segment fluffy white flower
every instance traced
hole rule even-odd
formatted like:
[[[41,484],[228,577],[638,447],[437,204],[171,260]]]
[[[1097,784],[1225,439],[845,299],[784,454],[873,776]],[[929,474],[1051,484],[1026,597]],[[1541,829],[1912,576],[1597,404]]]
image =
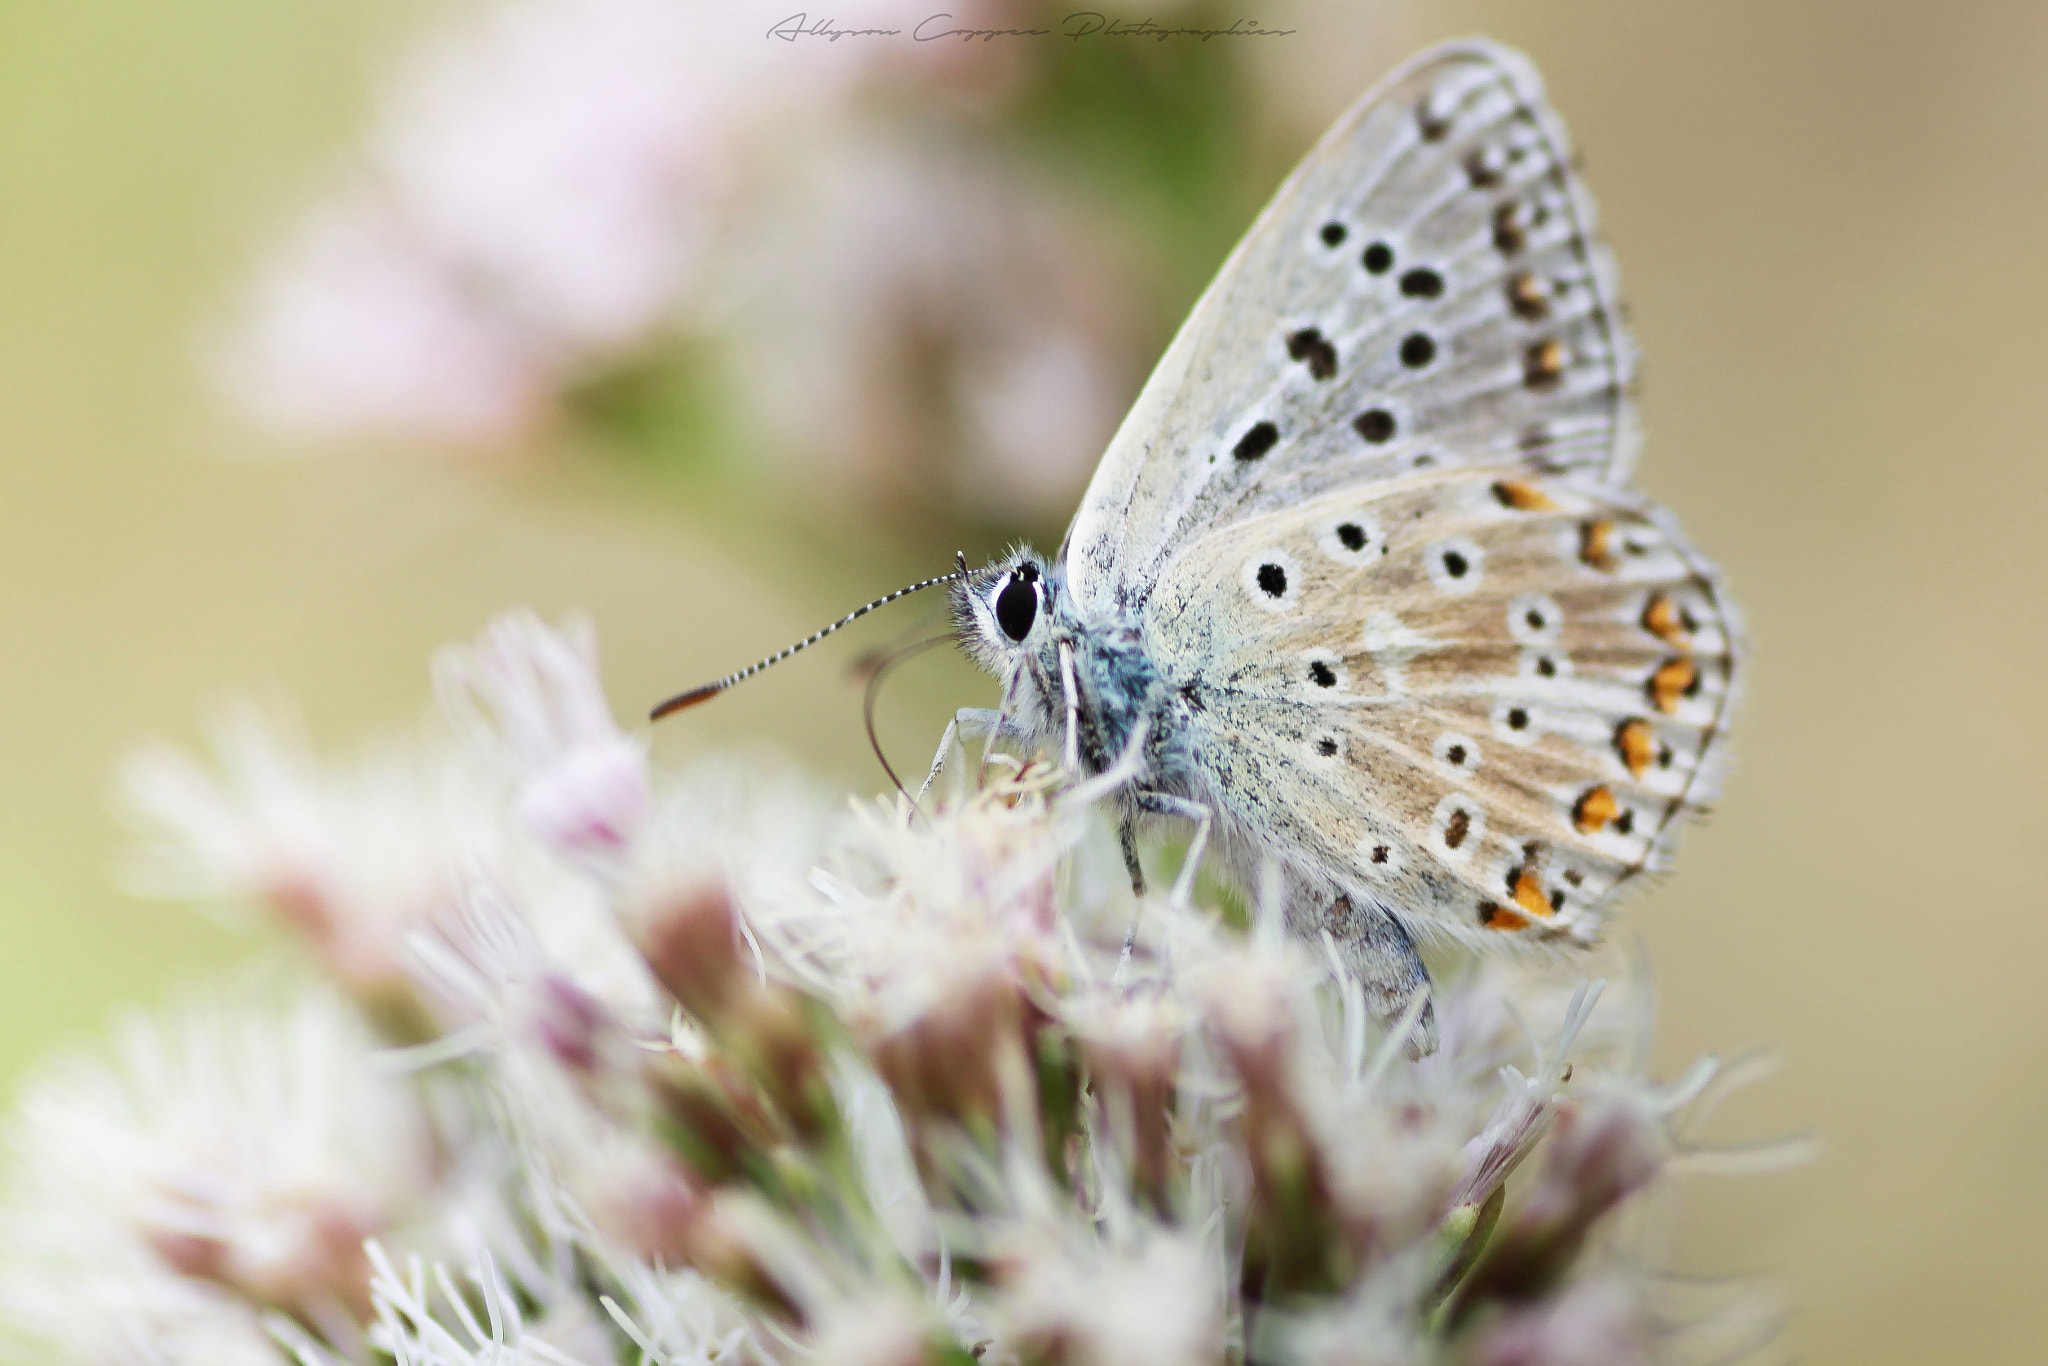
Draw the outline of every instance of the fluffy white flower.
[[[729,1300],[692,1273],[643,1272],[629,1277],[617,1297],[595,1303],[570,1269],[557,1277],[533,1271],[517,1275],[487,1254],[470,1263],[463,1275],[416,1257],[397,1262],[383,1246],[370,1246],[377,1325],[370,1336],[379,1349],[415,1366],[609,1366],[629,1344],[646,1360],[677,1366],[705,1366],[738,1360],[772,1362],[776,1357],[750,1341]],[[538,1312],[522,1311],[521,1302],[538,1306]]]
[[[46,1265],[41,1275],[21,1265],[9,1270],[0,1302],[10,1357],[19,1361],[64,1363],[68,1366],[287,1366],[289,1357],[279,1348],[256,1306],[220,1287],[180,1277],[148,1261],[117,1262],[97,1248],[91,1257],[81,1254],[71,1266]]]
[[[1096,1237],[1048,1239],[1006,1249],[1003,1280],[992,1307],[1004,1347],[1031,1360],[1057,1360],[1079,1366],[1198,1366],[1218,1360],[1228,1300],[1221,1251],[1200,1234],[1149,1230],[1130,1247],[1104,1246]]]
[[[133,756],[123,769],[123,794],[143,837],[133,873],[137,888],[154,895],[261,908],[305,935],[337,978],[364,999],[389,1000],[405,991],[400,949],[405,932],[446,915],[458,904],[465,869],[489,858],[499,836],[489,817],[494,795],[475,770],[443,747],[381,747],[346,769],[318,764],[295,728],[250,706],[229,712],[214,729],[218,776],[170,747],[151,747]]]
[[[374,1062],[370,1035],[351,1007],[326,992],[312,992],[282,1011],[215,1004],[189,1007],[171,1020],[132,1017],[119,1032],[114,1063],[82,1058],[51,1069],[27,1085],[12,1130],[13,1168],[4,1215],[9,1257],[0,1267],[0,1303],[15,1330],[69,1361],[152,1360],[119,1344],[157,1344],[170,1360],[271,1360],[261,1348],[260,1313],[278,1309],[347,1342],[367,1301],[363,1238],[414,1223],[428,1213],[445,1156],[412,1090]]]
[[[76,1064],[30,1090],[19,1125],[0,1307],[22,1338],[73,1361],[272,1361],[265,1331],[313,1366],[387,1353],[422,1366],[788,1359],[1109,1363],[1487,1363],[1679,1359],[1709,1335],[1672,1332],[1629,1241],[1636,1194],[1680,1166],[1720,1160],[1693,1140],[1715,1098],[1712,1060],[1665,1088],[1640,1075],[1642,1011],[1591,983],[1569,991],[1531,967],[1441,974],[1437,1055],[1411,1063],[1327,945],[1297,941],[1263,902],[1247,932],[1166,892],[1134,899],[1096,795],[1039,758],[960,766],[930,811],[873,802],[828,819],[814,790],[757,761],[655,772],[607,711],[588,633],[514,614],[441,659],[437,679],[459,736],[384,767],[402,781],[330,774],[252,729],[225,744],[225,780],[162,756],[139,765],[132,785],[157,834],[151,867],[166,890],[265,900],[312,931],[327,969],[374,1005],[403,997],[402,1049],[373,1060],[369,1033],[347,1006],[319,993],[280,1018],[204,1011],[172,1032],[131,1028],[121,1069]],[[1694,1314],[1723,1348],[1748,1324]]]
[[[461,1287],[441,1263],[429,1273],[422,1259],[410,1258],[402,1275],[381,1246],[372,1245],[368,1255],[376,1270],[369,1284],[378,1324],[370,1338],[378,1348],[402,1361],[427,1366],[599,1366],[614,1358],[613,1340],[593,1308],[565,1285],[509,1281],[489,1257],[478,1261]],[[540,1301],[541,1311],[531,1316],[520,1308],[521,1298]]]
[[[503,752],[515,770],[517,815],[542,840],[566,851],[603,854],[621,851],[638,832],[651,800],[644,742],[625,735],[614,722],[598,676],[594,635],[588,619],[572,619],[557,631],[527,613],[507,613],[493,622],[474,645],[443,650],[435,662],[435,681],[444,712],[482,746]]]
[[[1080,833],[1073,821],[1057,827],[1043,782],[1016,791],[1015,806],[991,801],[967,803],[929,822],[904,823],[893,802],[856,807],[841,827],[834,870],[815,879],[819,894],[767,905],[758,917],[796,963],[808,964],[813,979],[858,1015],[873,1013],[881,1029],[893,1029],[992,972],[1015,977],[1041,967],[1052,970],[1065,953],[1057,911],[1059,861]]]
[[[823,789],[793,772],[775,755],[759,753],[708,756],[662,777],[645,837],[635,847],[619,893],[620,916],[630,932],[644,943],[647,930],[671,907],[714,888],[751,913],[772,919],[778,907],[809,902],[812,870],[823,850],[834,813]]]
[[[321,762],[291,726],[250,707],[232,710],[215,729],[217,773],[165,746],[143,750],[123,769],[124,794],[144,837],[134,873],[138,888],[165,897],[257,907],[305,936],[328,970],[364,1001],[415,1017],[420,943],[442,943],[483,972],[451,987],[445,976],[434,984],[444,1024],[459,1025],[496,1009],[477,982],[509,986],[558,973],[617,1010],[642,1017],[661,1014],[650,977],[612,912],[607,887],[589,876],[590,861],[619,866],[632,857],[651,802],[643,748],[615,727],[604,702],[587,627],[553,631],[525,612],[493,622],[476,644],[444,650],[436,669],[456,739],[430,735],[410,747],[376,746],[351,763]],[[515,939],[483,931],[508,916],[520,926]]]

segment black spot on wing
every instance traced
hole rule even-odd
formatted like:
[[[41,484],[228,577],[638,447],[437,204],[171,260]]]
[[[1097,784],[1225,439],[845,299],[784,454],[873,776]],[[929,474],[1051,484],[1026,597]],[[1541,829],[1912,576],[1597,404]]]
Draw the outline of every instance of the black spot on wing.
[[[1361,414],[1353,423],[1354,429],[1367,441],[1374,444],[1382,444],[1392,439],[1398,426],[1392,413],[1383,408],[1372,408]]]
[[[1287,338],[1287,351],[1290,358],[1305,363],[1312,377],[1318,380],[1327,380],[1335,376],[1338,366],[1338,354],[1334,345],[1325,338],[1316,327],[1308,327],[1296,331]]]
[[[1260,421],[1247,430],[1233,449],[1233,456],[1240,461],[1254,461],[1266,455],[1277,443],[1279,434],[1276,425],[1269,421]]]

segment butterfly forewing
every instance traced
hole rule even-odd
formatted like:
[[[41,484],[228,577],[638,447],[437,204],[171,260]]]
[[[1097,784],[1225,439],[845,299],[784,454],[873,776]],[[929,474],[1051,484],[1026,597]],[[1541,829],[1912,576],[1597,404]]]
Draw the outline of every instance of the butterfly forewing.
[[[1106,454],[1068,537],[1068,585],[1085,611],[1133,608],[1176,548],[1208,530],[1350,486],[1426,468],[1510,461],[1620,483],[1633,456],[1633,349],[1617,313],[1614,272],[1594,233],[1594,209],[1571,168],[1565,135],[1526,59],[1491,44],[1473,41],[1426,52],[1362,99],[1307,157],[1236,250],[1177,337]]]
[[[1297,858],[1426,927],[1467,941],[1503,935],[1587,942],[1637,874],[1661,866],[1683,818],[1703,807],[1717,781],[1738,653],[1733,615],[1713,570],[1685,544],[1670,518],[1644,501],[1581,477],[1540,475],[1518,465],[1423,472],[1324,495],[1199,537],[1173,559],[1150,600],[1148,637],[1167,678],[1197,680],[1187,719],[1191,747],[1204,757],[1227,825],[1268,830]]]

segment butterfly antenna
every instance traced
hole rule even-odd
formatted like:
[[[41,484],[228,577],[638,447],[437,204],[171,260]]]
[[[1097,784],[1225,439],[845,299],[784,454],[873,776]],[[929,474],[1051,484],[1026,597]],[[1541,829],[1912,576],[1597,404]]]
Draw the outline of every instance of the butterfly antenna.
[[[923,589],[964,578],[970,573],[963,553],[956,552],[957,570],[952,573],[923,580],[890,593],[863,606],[798,642],[741,670],[714,681],[673,696],[652,709],[649,720],[659,720],[668,715],[703,702],[734,685],[814,644],[870,612]]]

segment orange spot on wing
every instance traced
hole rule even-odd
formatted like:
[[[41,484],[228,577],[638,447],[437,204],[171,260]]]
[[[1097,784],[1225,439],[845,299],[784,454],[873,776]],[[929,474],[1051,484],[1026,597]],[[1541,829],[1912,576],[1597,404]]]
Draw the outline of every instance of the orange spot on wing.
[[[1578,800],[1573,811],[1574,824],[1581,833],[1594,833],[1604,828],[1618,816],[1620,808],[1610,788],[1603,784],[1588,789]]]
[[[1683,648],[1690,645],[1691,639],[1682,614],[1668,593],[1659,592],[1650,599],[1641,618],[1641,624],[1648,631],[1671,645]]]
[[[1516,904],[1534,917],[1546,919],[1552,915],[1552,909],[1533,868],[1525,865],[1516,875],[1513,894]]]
[[[1615,736],[1615,746],[1631,775],[1639,779],[1653,760],[1655,747],[1653,732],[1649,722],[1641,718],[1632,718],[1618,726]]]
[[[1561,340],[1552,338],[1538,343],[1528,349],[1525,355],[1524,383],[1531,389],[1546,389],[1556,385],[1570,361],[1570,352]]]
[[[1486,928],[1499,931],[1512,931],[1524,928],[1529,924],[1528,919],[1518,912],[1490,901],[1482,903],[1479,908],[1480,924]]]
[[[1518,316],[1531,321],[1539,321],[1546,317],[1550,310],[1549,292],[1546,286],[1533,275],[1523,272],[1513,277],[1508,286],[1508,294],[1511,305]]]
[[[1506,255],[1513,255],[1521,251],[1526,244],[1528,223],[1528,216],[1519,202],[1510,200],[1501,205],[1496,212],[1494,220],[1494,242],[1497,249]]]
[[[1690,657],[1679,656],[1668,660],[1658,668],[1649,680],[1648,687],[1651,698],[1659,710],[1667,714],[1675,713],[1681,698],[1695,689],[1699,679],[1698,668]]]
[[[1602,519],[1584,523],[1581,528],[1580,558],[1586,565],[1604,571],[1611,571],[1616,566],[1612,545],[1615,528],[1612,521]]]
[[[1507,508],[1524,511],[1546,511],[1556,509],[1556,504],[1540,490],[1526,482],[1502,480],[1495,483],[1492,488],[1497,499]]]

